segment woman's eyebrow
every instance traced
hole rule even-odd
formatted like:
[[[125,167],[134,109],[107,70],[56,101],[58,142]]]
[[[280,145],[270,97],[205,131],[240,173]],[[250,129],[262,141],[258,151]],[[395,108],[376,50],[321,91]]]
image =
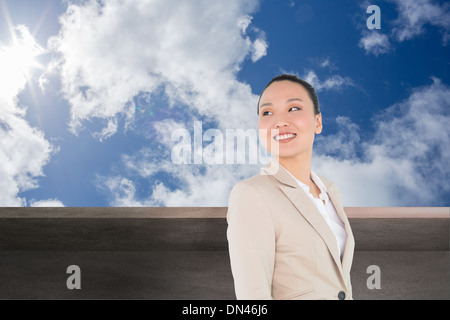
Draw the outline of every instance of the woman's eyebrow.
[[[259,108],[261,108],[265,106],[270,106],[273,104],[270,102],[266,103],[265,103],[259,106]]]

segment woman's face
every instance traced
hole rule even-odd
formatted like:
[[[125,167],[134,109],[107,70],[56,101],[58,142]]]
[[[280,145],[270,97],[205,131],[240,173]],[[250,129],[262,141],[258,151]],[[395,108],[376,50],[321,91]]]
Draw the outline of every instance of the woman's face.
[[[322,123],[321,114],[315,115],[313,103],[308,94],[307,90],[301,84],[286,80],[273,82],[263,93],[260,100],[259,109],[258,129],[263,143],[269,152],[275,155],[280,159],[285,158],[295,157],[306,153],[311,154],[315,134],[319,134],[322,129]]]

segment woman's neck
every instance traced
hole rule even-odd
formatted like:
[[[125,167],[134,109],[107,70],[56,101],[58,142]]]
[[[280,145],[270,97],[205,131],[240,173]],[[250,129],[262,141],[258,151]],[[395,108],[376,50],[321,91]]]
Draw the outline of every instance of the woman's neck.
[[[310,183],[311,161],[311,154],[303,154],[305,155],[300,155],[293,157],[280,157],[276,158],[279,163],[287,170],[297,179],[307,185],[311,184]]]

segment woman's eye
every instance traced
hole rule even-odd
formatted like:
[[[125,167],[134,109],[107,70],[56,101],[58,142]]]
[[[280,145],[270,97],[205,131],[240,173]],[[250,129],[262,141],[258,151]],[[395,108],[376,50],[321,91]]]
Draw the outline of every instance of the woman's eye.
[[[297,107],[292,107],[288,110],[290,111],[294,111],[301,110],[301,108]]]
[[[263,111],[263,116],[265,116],[273,113],[269,111],[265,111],[264,113]]]

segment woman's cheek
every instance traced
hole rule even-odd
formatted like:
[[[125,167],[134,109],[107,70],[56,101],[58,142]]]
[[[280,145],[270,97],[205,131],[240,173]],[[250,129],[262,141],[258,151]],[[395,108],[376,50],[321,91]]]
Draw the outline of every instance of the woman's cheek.
[[[315,121],[309,117],[305,115],[306,116],[300,116],[292,120],[292,122],[298,130],[305,132],[310,132],[308,131],[314,130],[315,126]]]

